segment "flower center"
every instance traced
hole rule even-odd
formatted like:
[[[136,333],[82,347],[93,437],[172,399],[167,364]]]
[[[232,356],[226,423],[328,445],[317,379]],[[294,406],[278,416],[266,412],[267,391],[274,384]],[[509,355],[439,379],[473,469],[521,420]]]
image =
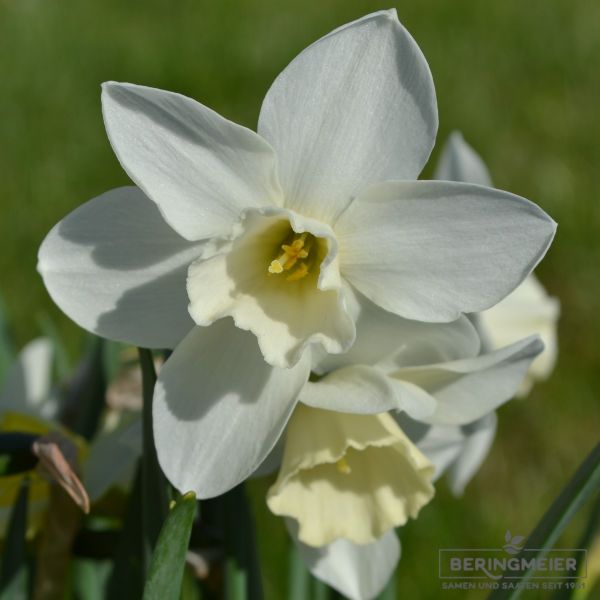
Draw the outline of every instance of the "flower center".
[[[269,275],[278,275],[286,273],[285,281],[296,281],[305,277],[309,272],[314,262],[314,256],[311,256],[311,250],[315,242],[315,238],[312,234],[304,232],[300,233],[292,232],[280,247],[282,253],[277,252],[276,258],[272,260],[268,268]]]

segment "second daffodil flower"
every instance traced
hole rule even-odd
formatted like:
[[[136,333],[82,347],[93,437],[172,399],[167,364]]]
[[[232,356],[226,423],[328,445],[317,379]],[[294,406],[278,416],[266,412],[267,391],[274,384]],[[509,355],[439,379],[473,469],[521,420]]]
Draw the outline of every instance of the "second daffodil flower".
[[[480,311],[496,303],[518,285],[543,256],[555,232],[555,223],[535,204],[509,193],[464,183],[416,181],[434,146],[438,120],[434,88],[429,66],[415,42],[391,10],[374,13],[339,28],[305,49],[276,79],[263,101],[256,133],[179,94],[130,84],[108,83],[103,86],[102,103],[106,130],[118,159],[137,187],[115,189],[75,210],[50,232],[39,253],[39,269],[54,300],[76,323],[102,336],[146,347],[177,348],[161,372],[156,391],[154,417],[159,458],[172,483],[203,496],[218,494],[248,475],[266,455],[283,429],[310,368],[309,343],[335,354],[349,350],[355,339],[355,322],[347,307],[347,297],[355,288],[383,309],[410,319],[437,322],[455,320],[461,312]],[[236,456],[225,476],[220,460],[234,451]]]
[[[544,351],[533,362],[518,393],[519,396],[527,396],[535,381],[547,379],[553,370],[558,355],[557,324],[560,313],[560,304],[558,299],[550,296],[535,275],[531,273],[516,289],[494,306],[472,317],[482,337],[485,346],[494,349],[504,346],[528,335],[539,334],[545,346]],[[455,131],[450,136],[445,145],[435,172],[436,179],[468,182],[492,187],[492,180],[487,167],[482,159],[464,139],[460,132]]]
[[[342,538],[357,544],[373,543],[389,530],[405,524],[409,517],[416,518],[419,510],[433,497],[434,489],[431,483],[435,468],[401,430],[393,418],[387,413],[375,415],[350,414],[316,409],[299,404],[288,425],[282,466],[277,480],[268,495],[268,505],[273,513],[293,518],[299,526],[298,539],[309,546],[322,547]]]

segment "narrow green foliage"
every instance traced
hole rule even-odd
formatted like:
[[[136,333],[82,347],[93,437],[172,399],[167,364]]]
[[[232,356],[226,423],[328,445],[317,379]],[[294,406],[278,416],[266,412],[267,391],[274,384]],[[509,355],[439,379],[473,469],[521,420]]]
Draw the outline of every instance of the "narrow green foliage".
[[[107,588],[107,597],[117,599],[141,598],[144,588],[144,583],[148,577],[150,561],[163,524],[168,514],[168,484],[158,464],[152,430],[152,400],[156,376],[151,351],[139,348],[140,363],[142,371],[143,389],[143,453],[141,458],[116,552],[113,569],[110,576]]]
[[[15,353],[13,344],[8,325],[8,321],[4,301],[0,295],[0,385],[2,384],[10,366],[15,359]]]
[[[226,579],[225,588],[227,600],[258,600],[263,597],[261,577],[255,539],[254,523],[243,484],[242,483],[219,498],[224,507],[224,523],[226,546]]]
[[[529,537],[522,552],[517,555],[517,559],[525,558],[529,560],[538,557],[543,557],[554,545],[568,524],[585,502],[600,491],[600,443],[590,453],[550,507]],[[502,590],[502,584],[510,577],[514,578],[515,574],[509,570],[504,573],[500,584],[500,588],[491,593],[488,600],[514,600],[520,597],[523,588],[512,590]],[[530,569],[520,580],[526,582],[533,573]]]
[[[27,581],[27,564],[26,543],[29,479],[23,478],[15,503],[12,509],[7,531],[0,573],[0,600],[15,600],[26,597]]]
[[[201,600],[202,598],[200,589],[197,580],[190,570],[189,568],[184,569],[180,599],[181,600]]]
[[[576,546],[577,549],[590,549],[597,532],[600,526],[600,493],[594,502],[590,512],[590,516],[587,524],[579,541]],[[552,596],[552,600],[570,600],[575,594],[575,587],[570,588],[566,587],[563,589],[559,590]],[[594,586],[595,579],[588,574],[588,579],[586,582],[586,594],[590,594]],[[579,590],[580,595],[583,592]]]
[[[312,578],[312,595],[310,596],[311,600],[329,600],[330,598],[331,589],[323,582],[316,578]]]
[[[238,563],[235,556],[227,556],[225,564],[225,596],[226,600],[246,600],[248,597],[247,593],[248,579],[246,571],[243,566]]]
[[[254,524],[253,518],[245,491],[244,484],[241,484],[219,497],[202,501],[201,506],[200,519],[203,526],[207,529],[215,533],[215,542],[223,547],[224,553],[223,569],[224,581],[224,599],[229,600],[259,600],[263,598],[262,583],[256,544]]]
[[[186,555],[196,508],[196,498],[194,492],[189,492],[174,503],[160,532],[152,558],[143,596],[144,600],[179,600],[181,594]]]
[[[108,582],[106,592],[106,597],[112,600],[128,600],[132,598],[141,598],[146,577],[146,570],[142,516],[140,509],[142,502],[142,469],[140,464],[137,470],[135,481],[129,499],[123,527],[118,541],[112,569]]]
[[[168,483],[158,463],[154,441],[152,425],[152,405],[156,374],[151,351],[146,349],[139,349],[140,363],[142,371],[143,391],[143,444],[142,467],[142,514],[146,553],[147,558],[151,555],[156,543],[163,523],[168,513]]]
[[[301,557],[298,549],[296,545],[292,543],[289,550],[289,583],[288,596],[289,600],[311,600],[310,589],[311,576],[304,562]]]
[[[77,368],[67,388],[62,421],[74,431],[87,440],[91,440],[99,428],[101,417],[105,407],[105,399],[107,382],[104,370],[103,357],[104,340],[96,337],[90,337],[87,351],[84,358]]]
[[[104,600],[105,596],[103,593],[107,577],[110,571],[110,564],[108,561],[90,560],[80,560],[73,560],[73,589],[75,597],[87,600]]]

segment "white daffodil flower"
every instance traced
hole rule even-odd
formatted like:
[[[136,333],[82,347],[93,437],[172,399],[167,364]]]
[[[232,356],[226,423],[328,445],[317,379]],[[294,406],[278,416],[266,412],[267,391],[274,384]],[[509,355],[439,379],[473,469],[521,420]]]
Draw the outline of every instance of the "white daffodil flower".
[[[530,274],[515,290],[493,307],[479,313],[475,318],[475,322],[480,331],[485,344],[495,349],[532,334],[539,334],[546,348],[531,365],[527,375],[517,395],[526,396],[536,380],[547,379],[555,365],[558,351],[557,336],[557,323],[560,312],[560,305],[557,299],[549,296],[544,288],[534,274]],[[447,180],[492,186],[492,179],[483,160],[464,139],[460,132],[452,132],[444,147],[435,174],[436,179]]]
[[[287,529],[307,567],[315,577],[323,581],[351,600],[372,600],[379,595],[395,572],[401,556],[401,543],[395,530],[389,530],[373,542],[361,545],[340,537],[325,546],[316,547],[305,543],[299,537],[299,523],[291,518],[286,518]],[[463,426],[433,426],[418,422],[403,415],[397,415],[404,432],[436,467],[433,482],[445,472],[452,490],[455,495],[461,494],[466,484],[479,468],[491,445],[495,433],[496,415],[493,411],[475,423]]]
[[[465,317],[448,324],[431,324],[409,321],[381,310],[366,298],[357,295],[349,309],[356,317],[357,341],[347,354],[314,356],[313,370],[322,377],[307,383],[300,393],[300,401],[309,406],[355,412],[354,419],[364,418],[375,410],[392,410],[403,432],[435,467],[433,482],[447,471],[454,492],[459,494],[485,458],[494,436],[496,421],[494,409],[512,397],[521,384],[529,366],[544,346],[538,337],[531,337],[496,351],[481,353],[481,341],[475,326]],[[294,436],[294,452],[283,452],[296,459],[295,464],[283,459],[282,469],[268,504],[275,513],[287,515],[288,530],[312,574],[353,600],[368,600],[377,596],[393,574],[400,556],[400,543],[393,529],[357,545],[357,538],[315,539],[312,528],[302,533],[313,520],[326,532],[347,522],[358,529],[372,522],[357,511],[356,524],[344,510],[345,504],[358,501],[355,497],[332,503],[321,518],[320,502],[328,496],[326,483],[316,488],[303,478],[302,466],[324,453],[317,443],[318,453],[309,448],[312,432],[320,430],[317,423]],[[341,489],[336,483],[350,464],[347,459],[341,465],[333,460],[340,454],[329,451],[329,458],[323,460],[324,475],[334,475],[330,486],[338,493]],[[415,476],[414,469],[406,471],[407,463],[396,458],[397,477]],[[295,498],[289,497],[281,511],[281,500],[289,484],[300,490]],[[326,433],[316,437],[328,449]],[[300,461],[298,448],[304,449],[305,457]],[[329,542],[315,547],[316,540]],[[328,425],[333,418],[321,422]]]
[[[160,464],[172,483],[181,491],[194,490],[200,498],[220,494],[249,476],[268,454],[287,422],[310,370],[309,343],[333,354],[348,350],[355,339],[355,325],[348,306],[356,289],[386,310],[413,319],[442,323],[493,305],[517,286],[543,256],[555,232],[555,223],[533,203],[508,193],[470,184],[416,180],[433,147],[437,128],[437,108],[431,73],[421,51],[392,11],[380,11],[341,27],[309,46],[279,75],[267,93],[261,109],[257,133],[233,123],[195,101],[178,94],[130,84],[106,83],[103,89],[103,113],[108,136],[119,161],[138,187],[115,189],[79,207],[50,231],[39,252],[39,270],[54,301],[80,326],[105,337],[149,348],[177,348],[159,375],[154,404],[154,430]]]
[[[313,409],[299,404],[287,426],[283,453],[277,449],[267,460],[269,471],[279,459],[281,467],[276,481],[268,492],[267,503],[272,512],[284,517],[291,538],[298,548],[302,558],[313,575],[352,600],[370,600],[379,594],[393,575],[400,557],[400,542],[393,528],[403,525],[409,517],[416,518],[420,509],[433,498],[434,489],[431,482],[435,467],[415,446],[388,413],[376,415],[351,414]]]
[[[298,405],[288,424],[283,459],[277,480],[268,492],[267,503],[272,513],[294,519],[298,524],[298,539],[304,544],[315,547],[322,547],[342,538],[360,545],[373,543],[388,531],[405,524],[409,517],[416,518],[419,511],[433,496],[434,489],[430,482],[435,468],[407,437],[389,414],[361,415],[320,410]]]
[[[438,120],[433,82],[425,57],[392,10],[374,13],[335,30],[303,51],[276,79],[263,101],[257,133],[229,121],[203,105],[178,94],[130,84],[108,83],[103,86],[103,113],[108,136],[121,164],[140,189],[118,189],[86,204],[52,230],[40,252],[39,268],[53,298],[78,324],[101,335],[142,346],[171,348],[196,324],[203,326],[230,315],[239,327],[253,332],[268,363],[286,368],[298,362],[307,343],[316,342],[331,354],[346,351],[354,340],[354,325],[346,310],[344,282],[348,282],[379,305],[406,318],[446,322],[493,305],[517,286],[544,254],[554,234],[555,223],[534,204],[508,193],[465,184],[415,181],[433,149]]]

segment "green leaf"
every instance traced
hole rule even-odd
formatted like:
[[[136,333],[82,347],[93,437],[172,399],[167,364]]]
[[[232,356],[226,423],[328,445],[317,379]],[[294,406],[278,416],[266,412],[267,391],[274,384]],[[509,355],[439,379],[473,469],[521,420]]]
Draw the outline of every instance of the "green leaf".
[[[229,600],[257,600],[263,598],[262,585],[258,556],[255,539],[254,522],[246,494],[244,484],[241,484],[219,497],[201,501],[201,522],[212,531],[220,533],[219,538],[224,540],[224,566],[225,580],[224,599]]]
[[[87,600],[102,600],[105,598],[104,589],[110,570],[110,564],[108,561],[84,560],[73,560],[73,588],[76,598],[81,598]]]
[[[312,593],[311,600],[329,600],[332,590],[332,589],[323,582],[313,576],[312,581]]]
[[[143,529],[146,542],[147,558],[151,555],[168,512],[169,499],[168,495],[169,485],[159,465],[155,449],[152,425],[152,407],[154,388],[156,381],[156,375],[151,351],[146,349],[139,349],[140,363],[142,371],[143,393],[143,412],[142,416],[143,426],[142,484],[142,511]]]
[[[184,570],[180,600],[201,600],[202,598],[201,592],[196,577],[192,573],[189,568],[185,568]]]
[[[113,567],[108,581],[106,598],[115,599],[141,598],[147,570],[145,560],[144,539],[141,510],[142,502],[142,471],[140,463],[137,471],[135,480],[128,504],[123,527],[120,534],[114,558]]]
[[[5,376],[16,357],[12,337],[9,330],[8,321],[6,317],[6,308],[2,296],[0,296],[0,385],[4,380]]]
[[[160,532],[152,558],[143,596],[144,600],[179,600],[181,592],[185,562],[196,506],[196,495],[192,492],[188,492],[174,503]]]
[[[311,575],[301,557],[298,549],[296,545],[291,543],[289,553],[289,585],[288,596],[289,600],[310,600],[310,589]]]
[[[123,529],[120,536],[115,557],[114,565],[107,588],[107,598],[141,598],[149,568],[149,564],[163,524],[168,514],[168,484],[158,464],[154,443],[152,428],[152,401],[156,376],[152,354],[149,350],[139,349],[143,388],[143,451],[129,503]]]
[[[8,525],[0,574],[0,600],[15,600],[26,597],[27,583],[27,565],[26,542],[29,478],[23,477],[16,501],[13,507]]]
[[[224,525],[226,545],[226,600],[256,600],[263,597],[261,576],[256,545],[253,519],[243,483],[215,500],[221,502],[224,509]]]
[[[105,407],[106,383],[103,361],[103,354],[104,340],[90,335],[86,355],[79,365],[67,388],[65,402],[64,423],[87,440],[91,440],[99,428],[101,417]]]
[[[248,583],[248,579],[246,571],[242,565],[240,565],[234,556],[227,556],[225,563],[225,578],[226,582],[225,589],[225,596],[226,600],[244,600],[248,597],[246,592]]]
[[[576,546],[577,549],[590,549],[597,531],[600,526],[600,495],[598,495],[591,509],[588,522],[579,541]],[[600,574],[593,574],[591,569],[587,572],[586,585],[585,590],[576,590],[575,587],[558,590],[552,597],[553,600],[570,600],[577,591],[578,597],[587,597],[587,594],[591,592],[594,586],[594,582],[600,577]],[[587,561],[592,560],[589,551]],[[587,565],[583,568],[586,569]]]
[[[522,551],[517,555],[518,559],[525,558],[529,560],[538,557],[543,557],[554,545],[572,518],[585,503],[589,499],[600,490],[600,444],[598,444],[587,457],[543,517],[529,537]],[[500,588],[489,594],[489,600],[516,600],[521,594],[523,588],[512,590],[502,589],[502,585],[506,582],[508,577],[515,577],[515,573],[507,569],[500,583]],[[521,577],[521,581],[526,582],[531,576],[533,571],[529,570]]]

